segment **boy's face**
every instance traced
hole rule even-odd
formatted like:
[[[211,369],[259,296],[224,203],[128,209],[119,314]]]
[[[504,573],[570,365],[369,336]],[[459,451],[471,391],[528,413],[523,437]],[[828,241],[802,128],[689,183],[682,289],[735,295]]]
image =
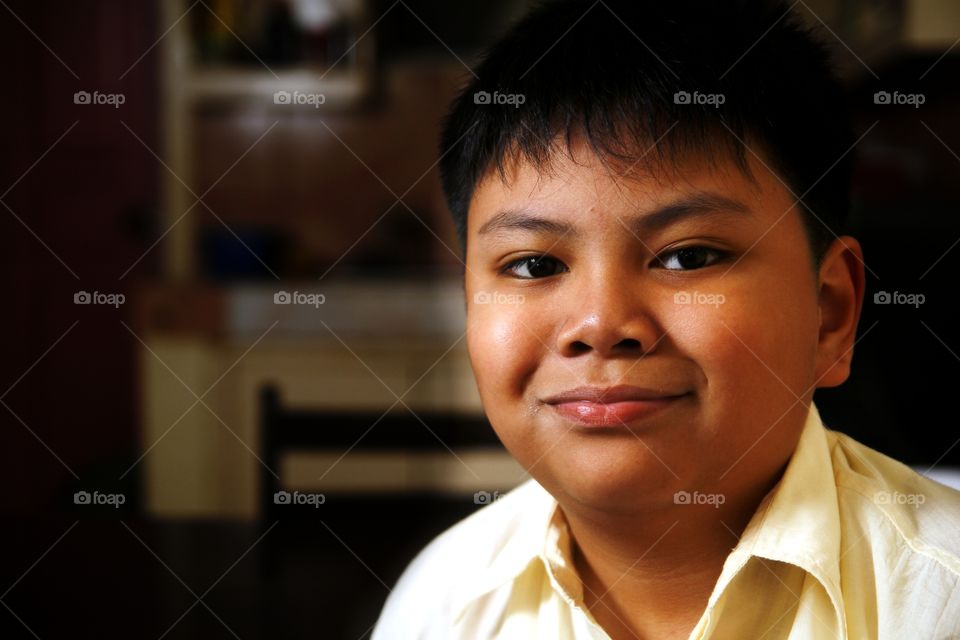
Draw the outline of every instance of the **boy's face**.
[[[506,185],[494,171],[477,187],[469,210],[466,281],[468,348],[486,413],[510,453],[562,503],[610,512],[673,506],[676,491],[725,492],[749,491],[783,466],[794,449],[814,387],[839,384],[846,373],[829,372],[821,340],[820,294],[799,210],[784,185],[748,152],[755,184],[730,162],[685,162],[677,174],[632,173],[630,179],[615,179],[582,145],[574,148],[575,162],[563,154],[555,158],[554,171],[543,175],[528,164],[515,166]],[[654,222],[653,212],[681,200],[695,204],[694,195],[740,203],[712,208],[671,208]],[[625,386],[653,390],[654,399]]]

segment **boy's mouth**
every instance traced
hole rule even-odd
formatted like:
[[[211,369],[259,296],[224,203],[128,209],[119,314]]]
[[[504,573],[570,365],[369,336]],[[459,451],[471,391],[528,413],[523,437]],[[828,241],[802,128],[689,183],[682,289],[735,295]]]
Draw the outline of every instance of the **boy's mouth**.
[[[549,405],[564,418],[578,424],[597,427],[625,427],[631,423],[648,417],[668,406],[678,399],[687,396],[687,392],[676,393],[626,385],[610,387],[577,387],[547,398],[543,401]]]

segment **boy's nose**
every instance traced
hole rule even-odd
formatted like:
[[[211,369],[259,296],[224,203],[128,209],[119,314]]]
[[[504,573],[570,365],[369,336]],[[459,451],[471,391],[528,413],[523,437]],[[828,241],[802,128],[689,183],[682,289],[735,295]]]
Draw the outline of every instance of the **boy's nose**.
[[[592,294],[572,303],[558,337],[557,349],[560,354],[567,357],[573,357],[592,351],[603,357],[625,356],[636,357],[644,355],[654,347],[659,338],[657,324],[650,315],[650,311],[623,290],[611,291],[612,287],[599,286]]]

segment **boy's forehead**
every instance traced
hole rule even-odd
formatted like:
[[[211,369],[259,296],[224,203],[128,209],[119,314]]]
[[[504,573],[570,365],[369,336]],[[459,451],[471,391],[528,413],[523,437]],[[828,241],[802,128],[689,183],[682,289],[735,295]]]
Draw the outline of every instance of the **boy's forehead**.
[[[632,210],[648,208],[671,200],[682,194],[709,192],[757,202],[764,187],[776,189],[780,182],[772,175],[770,180],[761,179],[757,172],[770,173],[760,160],[751,157],[746,173],[731,154],[692,153],[666,158],[651,153],[641,159],[628,162],[609,162],[581,145],[567,153],[555,152],[543,166],[523,157],[514,157],[504,163],[502,172],[493,166],[478,184],[471,199],[469,226],[476,231],[489,218],[505,209],[533,206],[539,203],[561,206],[568,204],[580,209],[592,205]]]

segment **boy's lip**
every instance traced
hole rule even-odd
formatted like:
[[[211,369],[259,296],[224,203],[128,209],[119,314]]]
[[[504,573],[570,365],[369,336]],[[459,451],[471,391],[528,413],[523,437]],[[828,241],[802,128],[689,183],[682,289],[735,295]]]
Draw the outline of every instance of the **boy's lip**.
[[[678,397],[686,394],[686,392],[671,392],[629,385],[618,385],[613,387],[582,386],[567,390],[544,399],[544,403],[553,405],[565,403],[584,402],[599,404],[611,404],[621,402],[661,400]]]
[[[612,387],[579,387],[562,392],[546,399],[545,403],[551,405],[558,414],[572,422],[591,427],[622,427],[650,416],[688,393],[674,393],[627,385],[620,385]]]

